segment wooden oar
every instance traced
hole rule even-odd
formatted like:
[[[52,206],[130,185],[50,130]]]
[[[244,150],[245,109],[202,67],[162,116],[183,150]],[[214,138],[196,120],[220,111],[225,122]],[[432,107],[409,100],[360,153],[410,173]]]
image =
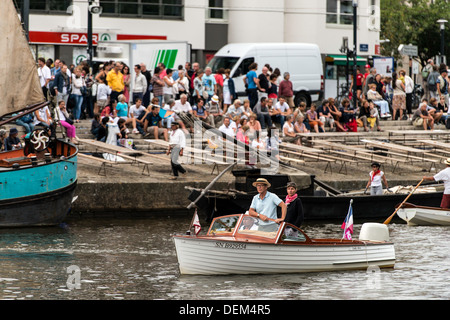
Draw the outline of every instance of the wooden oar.
[[[420,185],[424,180],[425,179],[422,179],[411,192],[406,198],[397,208],[391,216],[387,218],[384,222],[386,225],[390,223],[390,222],[397,212],[409,198],[415,191]]]

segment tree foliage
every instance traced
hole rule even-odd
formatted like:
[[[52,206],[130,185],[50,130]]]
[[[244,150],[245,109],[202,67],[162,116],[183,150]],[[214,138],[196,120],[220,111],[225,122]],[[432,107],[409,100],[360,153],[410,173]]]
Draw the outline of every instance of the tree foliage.
[[[381,55],[399,57],[398,48],[400,44],[410,44],[418,46],[418,53],[423,67],[428,59],[440,54],[441,48],[441,43],[440,26],[436,21],[440,19],[445,19],[449,21],[445,26],[445,54],[450,57],[450,1],[442,0],[380,0],[381,20],[381,26],[380,39],[389,39],[390,41],[381,45]]]

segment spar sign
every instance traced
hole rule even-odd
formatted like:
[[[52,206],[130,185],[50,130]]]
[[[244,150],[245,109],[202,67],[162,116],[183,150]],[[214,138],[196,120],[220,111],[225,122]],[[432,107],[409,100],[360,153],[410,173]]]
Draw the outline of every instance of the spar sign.
[[[60,32],[53,32],[33,31],[29,32],[30,43],[51,44],[56,44],[79,45],[87,45],[88,40],[87,33]],[[99,38],[103,41],[108,40],[112,40],[111,34],[102,33],[104,34],[93,33],[93,45],[97,45]]]

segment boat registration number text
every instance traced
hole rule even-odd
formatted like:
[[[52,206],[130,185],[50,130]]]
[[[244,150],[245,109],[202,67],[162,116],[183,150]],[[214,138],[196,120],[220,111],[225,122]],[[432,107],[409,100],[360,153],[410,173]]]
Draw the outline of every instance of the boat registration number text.
[[[216,242],[216,247],[222,248],[233,249],[246,249],[246,244],[242,243],[236,243],[220,242]]]

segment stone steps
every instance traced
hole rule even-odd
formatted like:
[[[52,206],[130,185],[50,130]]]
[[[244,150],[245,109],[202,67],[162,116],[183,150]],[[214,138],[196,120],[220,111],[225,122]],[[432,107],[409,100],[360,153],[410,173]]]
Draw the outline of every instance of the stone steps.
[[[367,132],[368,137],[383,137],[387,136],[387,131],[392,130],[422,130],[420,128],[413,126],[409,120],[399,120],[395,121],[391,120],[380,120],[380,126],[383,132],[373,131]],[[88,119],[86,120],[81,120],[80,123],[75,123],[76,130],[78,138],[86,139],[90,139],[94,138],[90,131],[92,119]],[[139,150],[161,150],[162,148],[144,141],[143,136],[139,134],[133,134],[129,134],[130,139],[133,139],[136,146]],[[13,127],[17,128],[19,132],[19,138],[26,134],[23,127],[15,124],[7,124],[1,127],[9,132],[9,130]],[[445,125],[439,124],[435,125],[435,129],[446,130]],[[364,132],[364,128],[358,126],[358,132]],[[336,133],[336,137],[332,138],[337,139],[340,133]],[[326,127],[326,131],[330,131],[330,127]]]

